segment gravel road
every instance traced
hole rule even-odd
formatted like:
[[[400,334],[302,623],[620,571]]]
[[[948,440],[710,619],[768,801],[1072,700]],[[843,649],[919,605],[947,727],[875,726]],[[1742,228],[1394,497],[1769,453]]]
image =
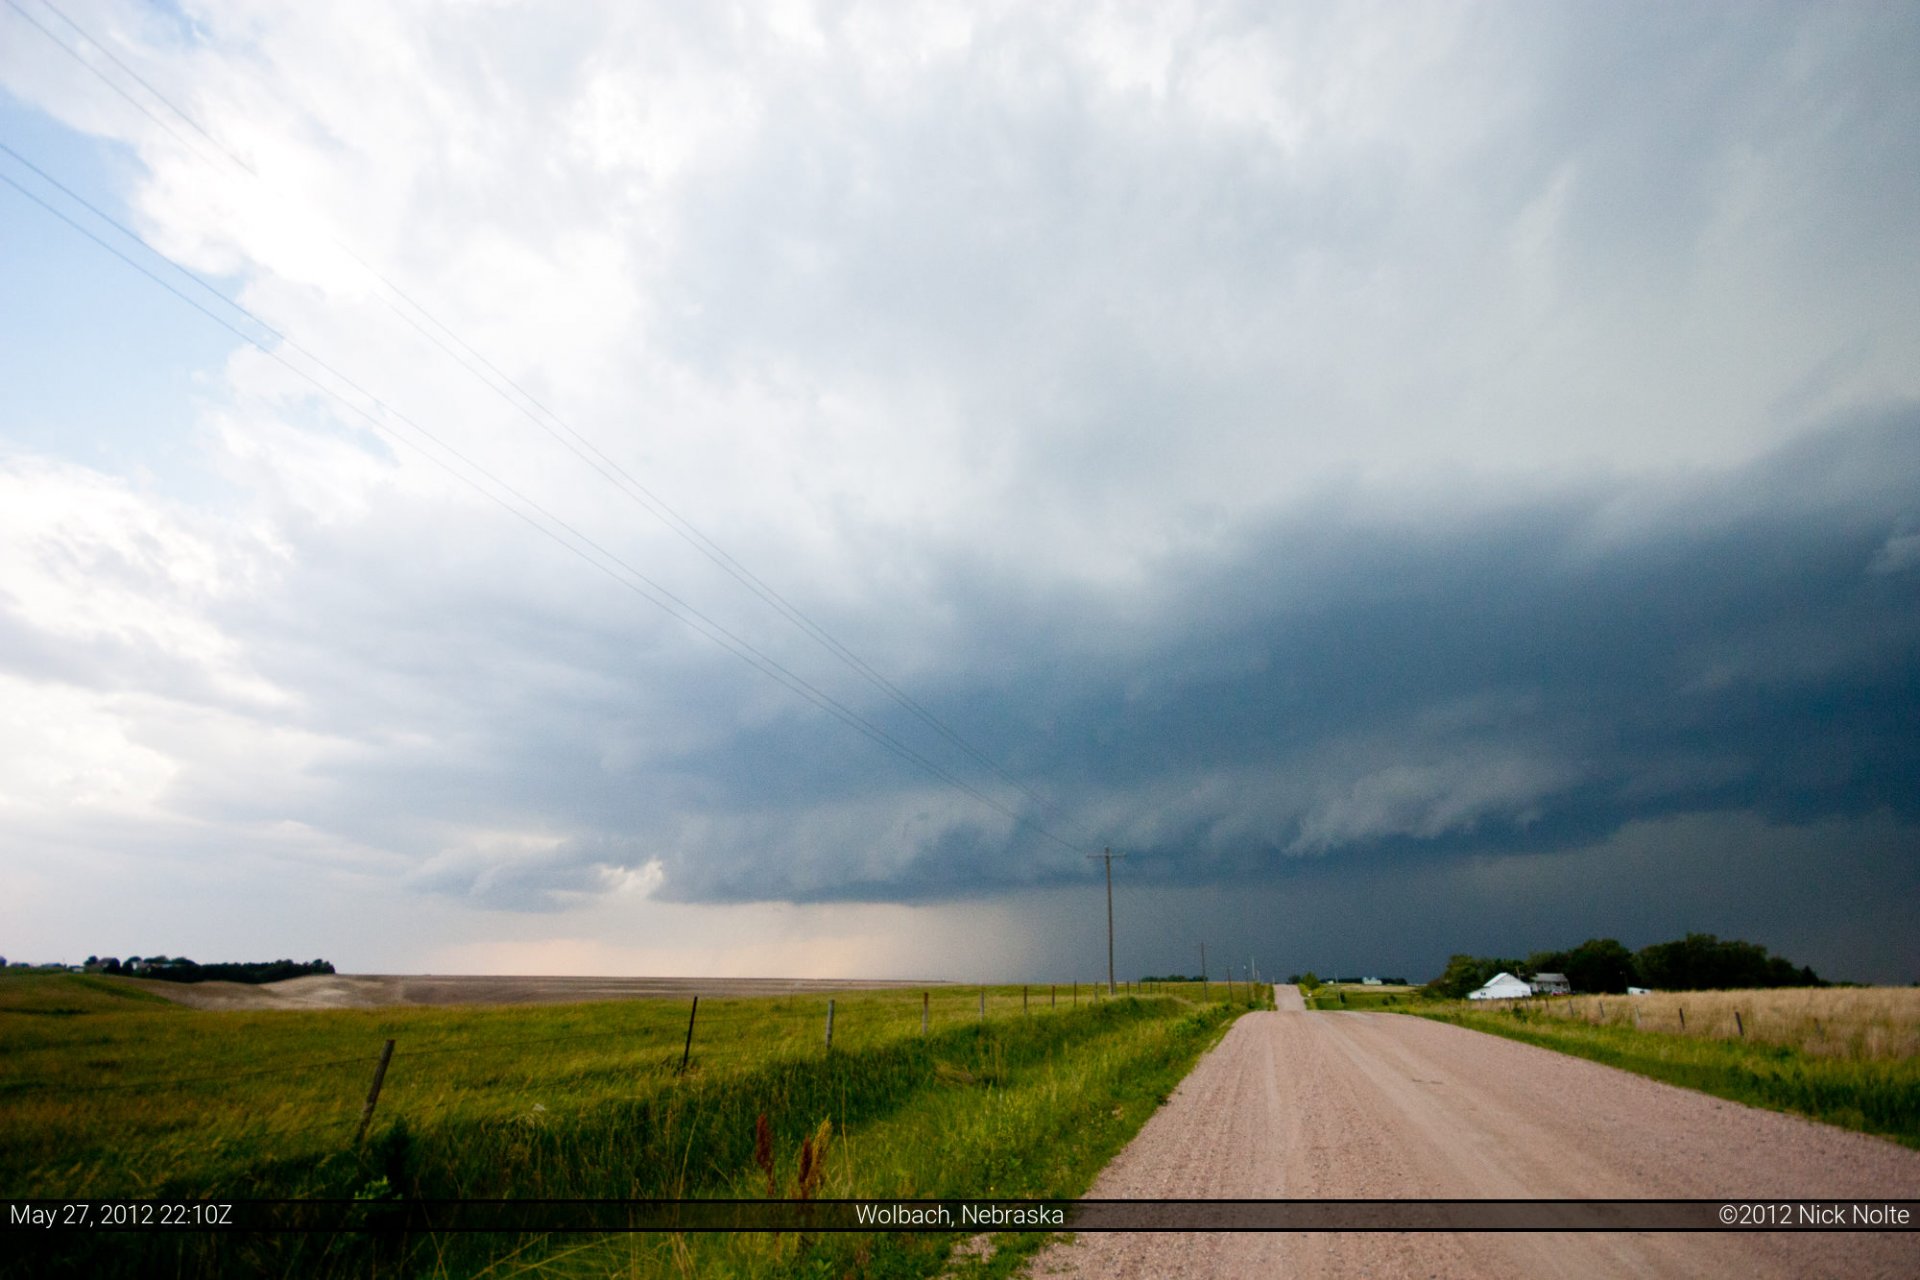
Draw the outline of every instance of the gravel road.
[[[1281,1009],[1244,1016],[1099,1178],[1089,1196],[1119,1198],[1920,1198],[1920,1152],[1785,1115],[1741,1106],[1542,1049],[1404,1015],[1306,1012],[1292,988],[1280,988]],[[1565,1276],[1920,1277],[1920,1234],[1374,1234],[1086,1234],[1043,1251],[1027,1269],[1030,1277],[1536,1277]]]

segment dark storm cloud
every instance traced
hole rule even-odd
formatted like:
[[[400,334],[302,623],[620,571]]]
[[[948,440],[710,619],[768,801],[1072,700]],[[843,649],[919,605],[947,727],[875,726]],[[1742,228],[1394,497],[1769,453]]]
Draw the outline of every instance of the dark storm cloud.
[[[1721,477],[1645,490],[1622,481],[1485,512],[1403,520],[1359,508],[1330,509],[1270,527],[1218,562],[1180,566],[1184,587],[1135,628],[1124,651],[1063,662],[1043,643],[1009,669],[914,693],[956,723],[976,727],[1014,773],[1059,804],[1025,811],[1064,832],[1081,823],[1136,855],[1135,875],[1234,880],[1267,873],[1295,859],[1538,851],[1601,840],[1630,822],[1700,811],[1742,812],[1784,825],[1885,813],[1904,825],[1920,821],[1920,576],[1903,550],[1920,519],[1920,416],[1910,410],[1824,432]],[[663,851],[670,896],[924,899],[1084,876],[1080,859],[1024,829],[1008,835],[986,810],[916,840],[903,830],[869,829],[868,839],[898,844],[877,876],[863,851],[795,850],[778,834],[754,856],[717,847]],[[761,811],[770,827],[799,807],[874,798],[911,776],[872,752],[863,770],[826,737],[837,728],[798,718],[682,764],[707,778],[726,812]],[[996,626],[994,600],[974,599],[983,626]],[[967,774],[1010,802],[1019,794]]]

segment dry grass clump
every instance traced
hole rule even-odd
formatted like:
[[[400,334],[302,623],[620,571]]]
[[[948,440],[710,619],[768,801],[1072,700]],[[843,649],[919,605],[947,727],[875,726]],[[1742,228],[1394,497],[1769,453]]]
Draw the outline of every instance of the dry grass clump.
[[[1665,992],[1628,996],[1580,996],[1520,1002],[1533,1012],[1599,1025],[1632,1026],[1642,1030],[1781,1045],[1818,1057],[1860,1061],[1908,1059],[1920,1056],[1920,988],[1793,988],[1731,991]]]

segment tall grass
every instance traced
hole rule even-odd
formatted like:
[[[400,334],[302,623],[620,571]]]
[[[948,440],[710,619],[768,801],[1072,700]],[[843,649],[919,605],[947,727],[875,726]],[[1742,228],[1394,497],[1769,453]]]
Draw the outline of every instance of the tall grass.
[[[883,1197],[1071,1196],[1085,1187],[1244,1004],[1198,1000],[1198,990],[1112,1000],[1029,987],[992,988],[983,1021],[978,988],[933,988],[924,1036],[920,991],[836,992],[833,1049],[824,1046],[826,996],[701,1000],[688,1069],[680,1071],[689,1006],[661,1000],[540,1007],[202,1012],[149,1001],[135,984],[63,975],[0,980],[0,1164],[9,1196],[559,1198],[759,1196],[796,1190],[803,1146],[827,1152],[810,1172],[810,1194]],[[936,1267],[949,1241],[941,1237],[831,1237],[805,1244],[762,1237],[602,1240],[466,1237],[394,1241],[257,1240],[151,1236],[84,1241],[51,1262],[96,1275],[155,1268],[196,1273],[488,1274],[504,1256],[533,1269],[760,1275],[814,1273],[825,1263],[914,1275]],[[369,1142],[351,1143],[376,1051],[386,1037],[398,1041]]]
[[[1906,989],[1682,993],[1500,1002],[1431,1001],[1408,1006],[1407,1012],[1568,1053],[1734,1101],[1790,1112],[1920,1148],[1920,1061],[1911,1048],[1920,1005]]]
[[[1920,1056],[1920,988],[1789,988],[1740,991],[1668,992],[1628,996],[1581,996],[1527,1002],[1531,1007],[1555,1017],[1717,1039],[1743,1039],[1790,1048],[1817,1057],[1859,1061],[1911,1059]]]

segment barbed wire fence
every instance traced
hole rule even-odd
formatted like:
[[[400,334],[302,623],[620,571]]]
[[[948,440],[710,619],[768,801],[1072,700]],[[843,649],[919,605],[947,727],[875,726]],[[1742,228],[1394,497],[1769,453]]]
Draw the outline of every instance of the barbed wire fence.
[[[275,1155],[321,1152],[331,1145],[320,1135],[333,1134],[345,1150],[361,1145],[382,1105],[418,1127],[472,1112],[474,1093],[526,1096],[591,1074],[625,1073],[639,1091],[667,1088],[699,1071],[703,1058],[804,1056],[835,1053],[830,1009],[837,1008],[842,1053],[851,1029],[862,1046],[893,1037],[921,1036],[1007,1020],[1091,1012],[1112,1001],[1098,981],[973,988],[943,986],[937,1003],[930,988],[919,999],[879,1004],[847,997],[786,998],[752,1010],[752,1035],[739,1034],[740,1009],[723,1000],[719,1016],[692,999],[683,1040],[677,1024],[656,1021],[532,1036],[408,1035],[396,1027],[378,1049],[262,1065],[108,1080],[75,1080],[71,1075],[0,1079],[0,1101],[16,1104],[80,1099],[110,1107],[118,1099],[145,1100],[161,1093],[201,1092],[204,1106],[179,1107],[190,1123],[170,1126],[154,1156],[194,1139],[196,1130],[218,1130],[218,1141],[235,1148],[271,1149]],[[590,1046],[618,1038],[637,1042],[582,1063],[575,1054],[555,1054],[537,1060],[517,1085],[494,1078],[500,1065],[490,1055],[482,1065],[475,1056],[513,1049]],[[1226,1002],[1219,983],[1204,1000],[1200,984],[1133,983],[1122,986],[1118,998],[1176,999],[1195,1004]],[[277,1078],[300,1081],[276,1103],[263,1105],[258,1093],[235,1094],[231,1085]],[[470,1072],[422,1074],[413,1065],[452,1057],[469,1059]],[[728,1019],[716,1041],[701,1043],[700,1013]],[[526,1118],[517,1101],[494,1109],[498,1119]],[[247,1113],[233,1124],[235,1107]]]

